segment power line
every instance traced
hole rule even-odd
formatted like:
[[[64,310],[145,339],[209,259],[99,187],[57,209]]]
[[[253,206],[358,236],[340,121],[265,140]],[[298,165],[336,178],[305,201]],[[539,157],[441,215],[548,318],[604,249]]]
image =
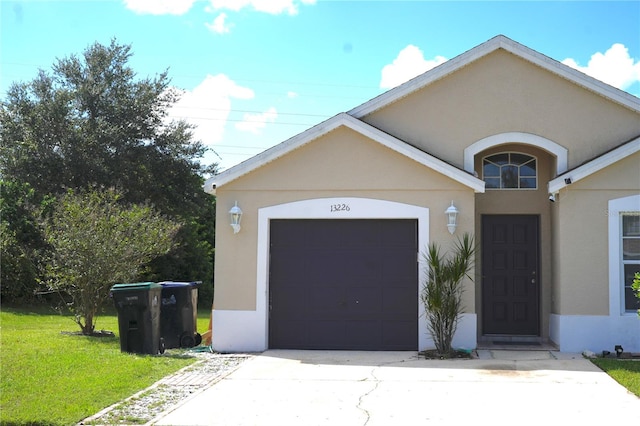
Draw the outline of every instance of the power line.
[[[241,77],[230,79],[235,82],[265,83],[271,85],[303,86],[318,87],[330,87],[343,88],[372,90],[373,89],[378,90],[381,88],[374,86],[369,86],[354,84],[344,84],[320,82],[290,81],[267,80],[252,78],[246,78]],[[19,66],[32,67],[36,69],[45,69],[41,66],[36,64],[0,61],[0,66],[7,65],[15,65]],[[169,74],[170,79],[182,78],[202,81],[206,76],[200,76],[180,74]],[[221,74],[227,75],[224,73],[218,73]]]
[[[269,122],[257,120],[249,120],[235,119],[225,118],[227,119],[219,118],[203,117],[181,116],[171,116],[176,119],[191,120],[198,120],[213,121],[236,122],[254,123],[277,124],[288,125],[309,126],[313,126],[319,123],[299,123],[287,122],[269,121]]]
[[[169,108],[174,109],[185,109],[194,110],[217,111],[227,111],[231,113],[245,113],[264,114],[266,111],[248,110],[224,109],[220,108],[204,107],[198,107],[182,106],[176,105]],[[277,112],[277,115],[298,116],[313,117],[328,118],[329,116],[322,114],[315,114],[295,113],[281,112]]]

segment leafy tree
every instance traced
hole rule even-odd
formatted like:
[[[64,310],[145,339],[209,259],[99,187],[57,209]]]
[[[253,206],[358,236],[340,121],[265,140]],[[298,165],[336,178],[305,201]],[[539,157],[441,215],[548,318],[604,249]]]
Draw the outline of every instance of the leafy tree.
[[[32,188],[27,184],[5,180],[0,180],[0,284],[1,288],[0,295],[3,302],[16,302],[29,303],[37,299],[36,295],[39,288],[38,280],[42,269],[41,259],[47,247],[38,224],[37,213],[40,204]]]
[[[198,306],[204,308],[211,308],[213,300],[213,286],[211,281],[213,276],[213,264],[215,232],[214,222],[215,218],[215,198],[211,197],[211,207],[205,210],[199,220],[193,219],[182,227],[176,239],[182,243],[169,253],[154,260],[150,265],[151,273],[145,276],[147,281],[173,280],[178,281],[204,281],[198,290]]]
[[[168,110],[178,98],[179,92],[171,87],[167,71],[150,77],[139,78],[129,64],[132,54],[131,46],[120,44],[113,40],[107,45],[93,43],[80,55],[72,55],[55,61],[50,72],[42,70],[31,82],[11,84],[0,108],[0,176],[8,180],[28,184],[38,198],[66,193],[67,189],[116,188],[124,202],[138,204],[150,203],[156,210],[185,225],[177,238],[176,250],[164,256],[162,263],[157,262],[158,277],[164,268],[177,273],[159,279],[203,280],[203,287],[212,287],[213,251],[213,197],[202,190],[203,174],[215,172],[216,166],[203,167],[199,160],[207,150],[201,142],[193,139],[192,126],[183,121],[169,121]],[[8,239],[6,245],[16,248],[15,243]]]
[[[427,278],[421,292],[421,299],[425,305],[428,330],[432,336],[438,353],[444,356],[449,356],[452,351],[452,341],[456,331],[459,320],[463,314],[462,296],[464,288],[462,282],[465,277],[470,278],[469,273],[473,266],[475,253],[474,238],[469,234],[464,234],[454,245],[453,254],[447,256],[442,254],[439,247],[436,243],[430,244],[425,256],[427,271]]]
[[[109,291],[113,284],[120,282],[130,282],[140,275],[144,267],[153,259],[168,252],[173,247],[173,239],[179,228],[178,224],[160,215],[147,205],[125,205],[119,202],[121,197],[117,192],[111,190],[80,193],[69,192],[58,200],[44,228],[47,239],[54,249],[49,265],[50,280],[49,285],[52,290],[66,293],[71,299],[70,309],[75,315],[75,320],[84,334],[93,334],[95,326],[95,318],[109,297]]]

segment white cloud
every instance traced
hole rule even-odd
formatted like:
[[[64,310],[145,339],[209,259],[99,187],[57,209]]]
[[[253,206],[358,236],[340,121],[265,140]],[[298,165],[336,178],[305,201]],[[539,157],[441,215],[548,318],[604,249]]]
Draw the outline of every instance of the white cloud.
[[[246,132],[250,132],[255,134],[259,134],[261,129],[265,128],[267,123],[271,123],[275,122],[278,114],[274,107],[270,107],[268,110],[262,113],[245,113],[242,122],[236,123],[235,127],[240,131]]]
[[[169,110],[169,119],[182,119],[196,126],[194,130],[194,139],[202,141],[206,145],[210,146],[222,140],[226,123],[231,109],[231,99],[252,99],[255,95],[251,89],[240,86],[223,74],[213,76],[209,75],[196,87],[191,91],[185,91],[179,101]]]
[[[233,11],[238,11],[246,7],[250,7],[257,11],[272,14],[279,14],[286,13],[290,15],[295,15],[298,13],[300,5],[310,5],[315,4],[316,0],[210,0],[211,7],[214,9],[225,9]]]
[[[187,12],[197,0],[123,0],[126,8],[140,14],[165,15],[163,14],[181,15]]]
[[[570,58],[565,59],[562,63],[578,70],[595,78],[622,90],[629,88],[633,84],[640,81],[640,61],[635,61],[630,56],[627,48],[623,44],[617,43],[611,46],[605,53],[598,52],[592,55],[586,67],[580,66],[574,59]]]
[[[251,8],[256,11],[271,14],[279,14],[286,13],[290,15],[296,15],[299,11],[300,5],[312,5],[316,3],[316,0],[208,0],[210,4],[204,9],[209,12],[220,9],[224,9],[236,12],[244,8]],[[176,15],[182,15],[189,11],[197,0],[122,0],[126,8],[136,13],[141,14],[163,15],[167,14]]]
[[[226,24],[227,13],[222,13],[216,17],[211,24],[205,22],[205,26],[211,30],[211,31],[216,33],[221,34],[229,33],[231,28],[234,24]]]
[[[299,96],[297,92],[292,91],[288,91],[287,94],[287,98],[292,99],[297,98]]]
[[[382,70],[381,75],[380,88],[385,89],[389,89],[397,86],[447,61],[447,59],[441,56],[437,56],[431,60],[426,60],[421,50],[417,47],[413,45],[407,45],[398,55],[391,64],[385,65]]]

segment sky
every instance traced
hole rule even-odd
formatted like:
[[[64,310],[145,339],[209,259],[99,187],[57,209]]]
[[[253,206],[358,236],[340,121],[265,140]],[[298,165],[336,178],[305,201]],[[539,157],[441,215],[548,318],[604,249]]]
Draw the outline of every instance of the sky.
[[[130,64],[141,79],[168,70],[172,85],[183,92],[181,99],[170,111],[171,118],[185,119],[196,126],[193,136],[210,148],[201,163],[218,163],[221,172],[341,112],[345,112],[410,79],[500,34],[640,98],[640,1],[446,1],[240,0],[0,0],[0,100],[4,100],[11,82],[30,82],[40,69],[50,72],[56,60],[79,54],[96,42],[106,45],[113,39],[132,48]]]

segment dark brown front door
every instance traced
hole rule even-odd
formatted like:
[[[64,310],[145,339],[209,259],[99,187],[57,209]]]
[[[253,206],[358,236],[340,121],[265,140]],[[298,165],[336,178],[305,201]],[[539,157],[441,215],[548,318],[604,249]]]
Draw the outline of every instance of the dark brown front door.
[[[538,217],[531,215],[483,215],[482,220],[482,285],[483,309],[482,313],[483,335],[539,336],[539,291],[538,242],[539,238],[538,227]]]
[[[417,349],[418,333],[417,220],[272,220],[270,225],[269,328],[269,347],[287,349],[413,350]]]

